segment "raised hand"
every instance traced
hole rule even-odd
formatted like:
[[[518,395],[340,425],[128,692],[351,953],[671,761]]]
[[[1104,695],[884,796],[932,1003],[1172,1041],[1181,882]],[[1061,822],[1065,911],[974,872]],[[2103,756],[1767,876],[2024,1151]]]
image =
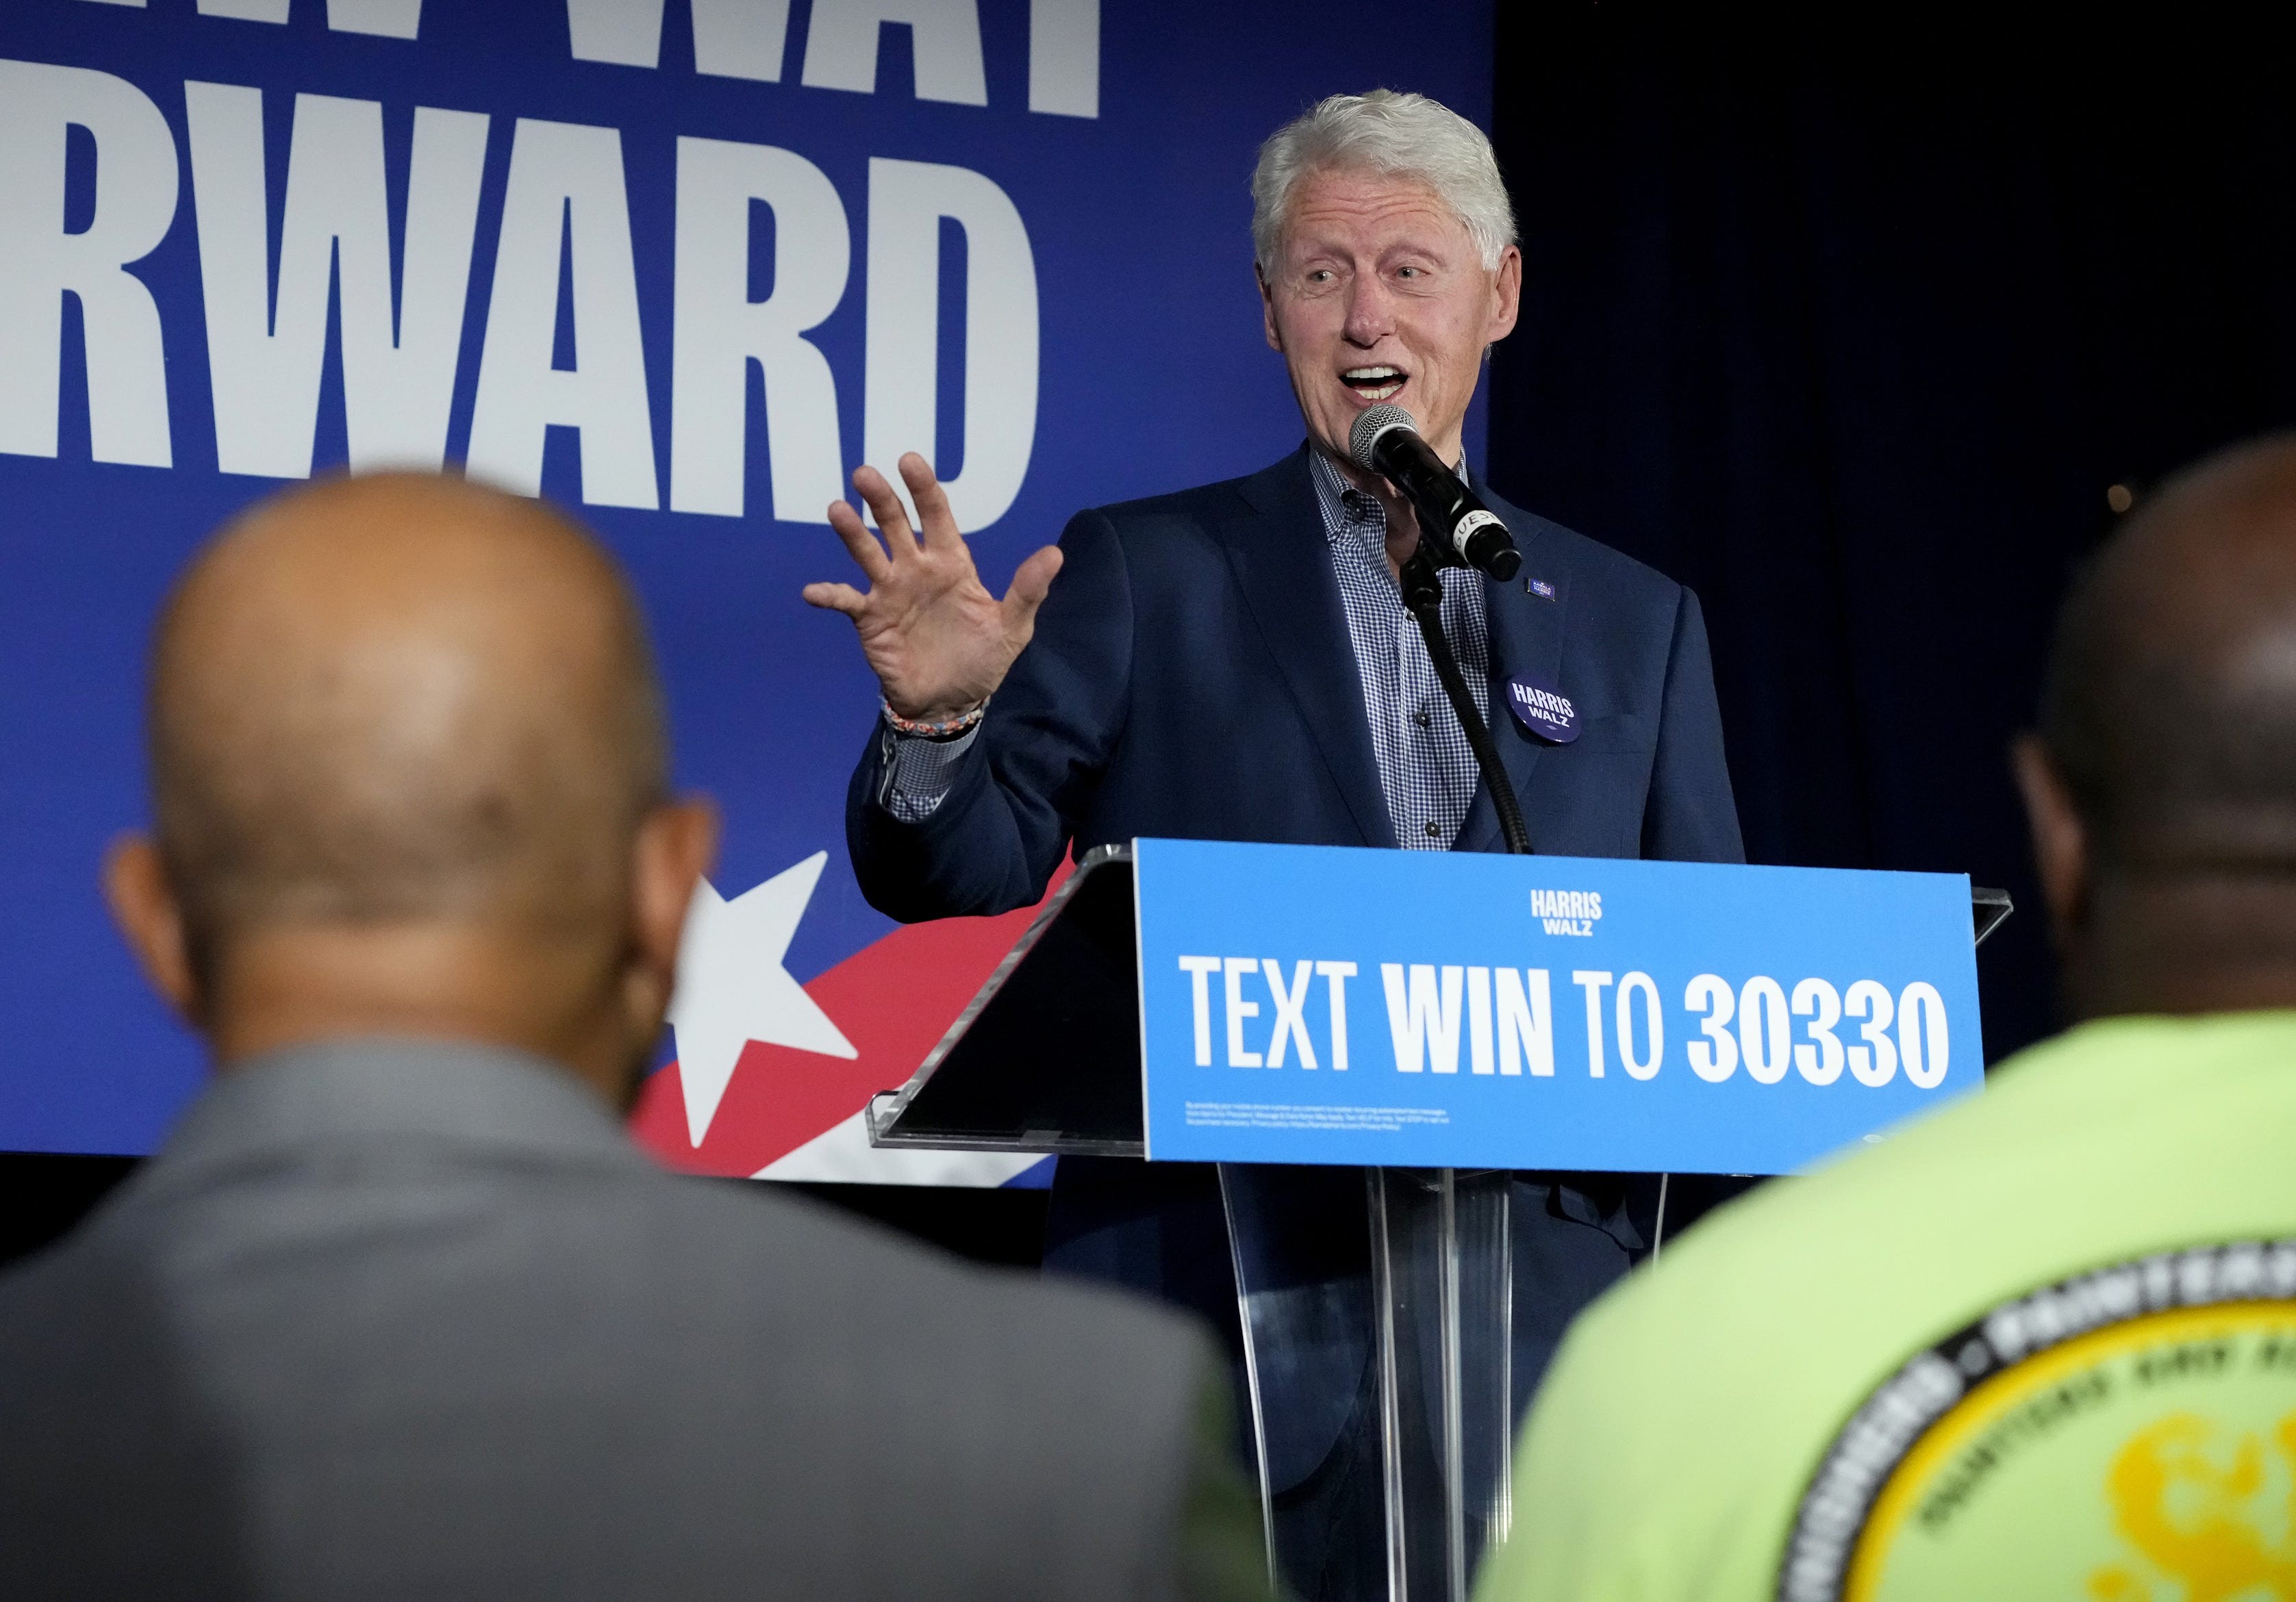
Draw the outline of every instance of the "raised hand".
[[[828,508],[829,521],[870,584],[866,593],[843,583],[815,583],[801,591],[806,602],[850,617],[888,704],[903,718],[930,722],[951,719],[980,704],[996,690],[1033,633],[1035,616],[1062,562],[1057,547],[1041,548],[1022,563],[1001,601],[985,588],[932,470],[920,455],[910,452],[898,463],[918,511],[922,535],[913,534],[902,503],[880,471],[865,464],[852,480],[882,532],[882,544],[849,503],[841,501]]]

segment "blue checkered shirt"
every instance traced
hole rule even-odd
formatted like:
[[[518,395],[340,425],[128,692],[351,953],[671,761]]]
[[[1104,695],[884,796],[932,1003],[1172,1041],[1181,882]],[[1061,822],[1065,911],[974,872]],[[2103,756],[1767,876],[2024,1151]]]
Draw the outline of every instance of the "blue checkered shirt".
[[[1310,450],[1311,472],[1358,670],[1376,763],[1398,846],[1407,849],[1450,849],[1480,780],[1472,747],[1441,686],[1414,620],[1406,608],[1387,560],[1385,507],[1375,496],[1352,487],[1323,453]],[[1439,573],[1444,587],[1442,621],[1479,713],[1488,719],[1489,658],[1486,601],[1481,575],[1468,568],[1448,568]]]
[[[1358,673],[1377,767],[1398,845],[1406,849],[1450,849],[1480,781],[1472,748],[1446,696],[1385,557],[1385,508],[1376,497],[1351,486],[1322,453],[1310,449],[1311,474]],[[955,767],[978,734],[977,729],[953,741],[898,736],[887,728],[886,781],[879,799],[898,819],[917,822],[931,815],[953,785]],[[1488,717],[1489,636],[1481,576],[1466,568],[1446,568],[1440,573],[1444,587],[1443,622],[1480,714]]]

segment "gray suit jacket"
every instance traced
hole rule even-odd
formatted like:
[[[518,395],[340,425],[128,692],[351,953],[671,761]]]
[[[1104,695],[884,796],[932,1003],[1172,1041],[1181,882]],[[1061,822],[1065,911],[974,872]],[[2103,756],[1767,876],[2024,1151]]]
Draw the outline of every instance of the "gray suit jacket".
[[[1109,1295],[970,1269],[795,1200],[666,1174],[632,1148],[603,1107],[565,1075],[528,1058],[472,1047],[364,1041],[283,1053],[218,1080],[154,1158],[74,1237],[0,1282],[0,1582],[7,1594],[274,1598],[1160,1598],[1230,1593],[1260,1577],[1257,1512],[1225,1461],[1224,1380],[1208,1343],[1175,1318]]]

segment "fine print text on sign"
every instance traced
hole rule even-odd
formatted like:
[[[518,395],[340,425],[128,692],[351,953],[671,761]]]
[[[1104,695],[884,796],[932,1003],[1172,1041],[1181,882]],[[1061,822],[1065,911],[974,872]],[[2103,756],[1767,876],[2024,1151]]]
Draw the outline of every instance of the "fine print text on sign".
[[[1982,1083],[1982,1058],[1967,879],[1959,876],[1142,840],[1136,856],[1146,1128],[1150,1156],[1161,1159],[1785,1173]]]

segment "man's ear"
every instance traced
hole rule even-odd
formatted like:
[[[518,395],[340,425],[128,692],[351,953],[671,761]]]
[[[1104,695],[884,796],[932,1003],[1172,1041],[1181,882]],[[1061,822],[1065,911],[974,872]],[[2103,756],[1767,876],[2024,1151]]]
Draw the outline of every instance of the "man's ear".
[[[2053,932],[2062,948],[2086,922],[2090,890],[2090,846],[2087,832],[2056,761],[2038,736],[2027,733],[2012,743],[2011,762],[2027,813],[2034,856]]]
[[[1486,347],[1507,337],[1517,326],[1522,279],[1522,257],[1519,247],[1508,246],[1504,252],[1495,276],[1494,287],[1496,298],[1492,321],[1485,339]]]
[[[651,1041],[659,1031],[674,988],[678,953],[687,911],[700,879],[714,864],[720,829],[715,805],[704,797],[689,797],[659,805],[641,821],[633,854],[630,936],[633,960],[625,978],[625,1001],[637,1039]]]
[[[1262,268],[1255,262],[1255,277],[1263,303],[1264,332],[1268,346],[1280,353],[1283,349],[1274,310],[1272,289]]]
[[[107,851],[102,870],[102,888],[113,920],[151,985],[186,1021],[197,1025],[202,1002],[189,953],[182,909],[156,846],[147,835],[129,834],[118,838]]]

